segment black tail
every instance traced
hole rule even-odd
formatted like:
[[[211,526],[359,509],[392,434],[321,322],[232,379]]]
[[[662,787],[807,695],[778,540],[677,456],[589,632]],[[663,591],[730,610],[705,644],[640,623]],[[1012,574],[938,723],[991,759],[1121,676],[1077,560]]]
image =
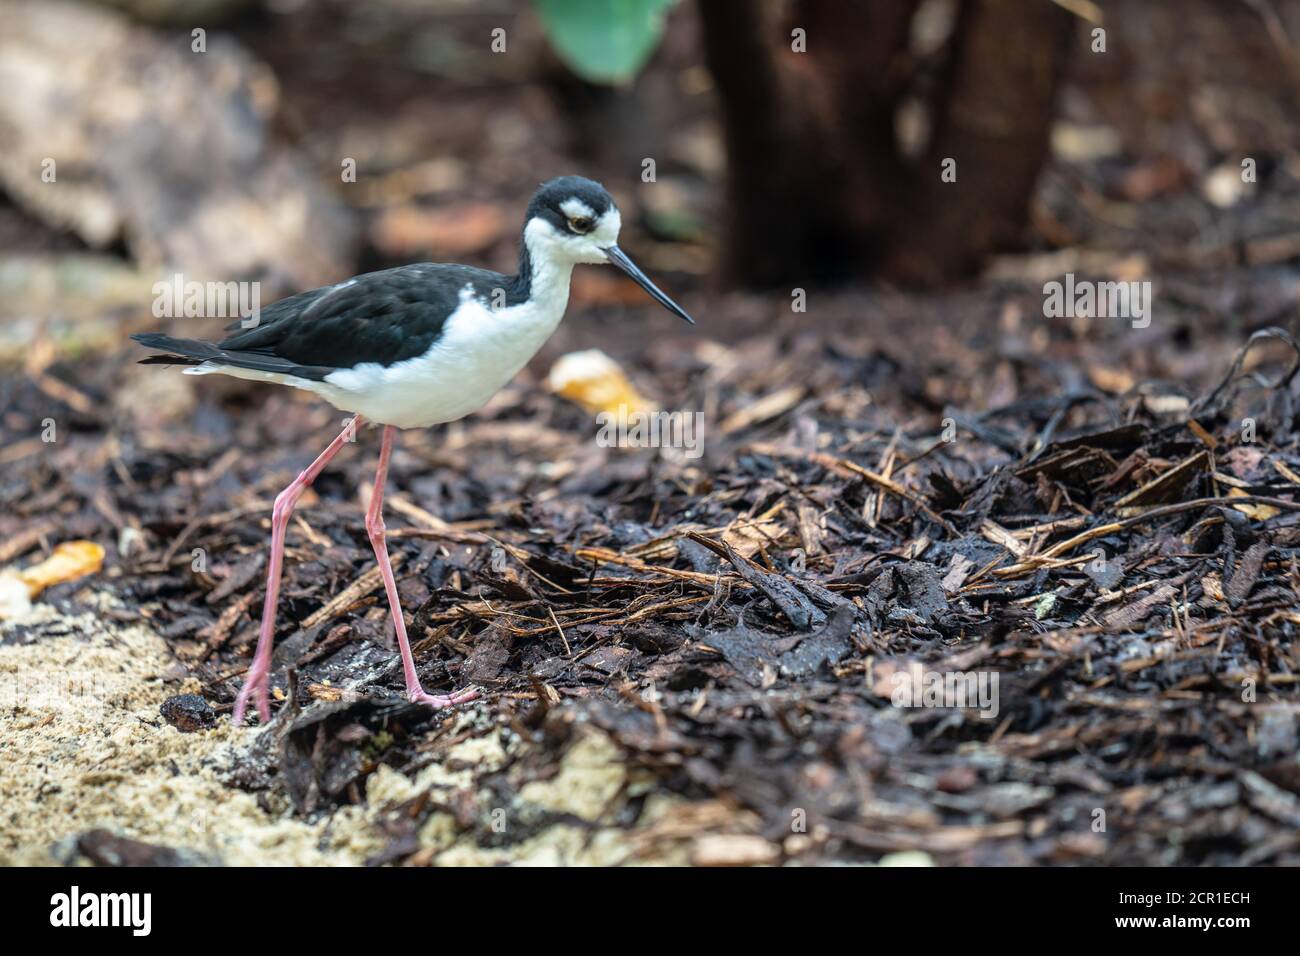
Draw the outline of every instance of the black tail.
[[[149,348],[157,349],[167,354],[153,355],[141,360],[139,364],[196,365],[210,361],[215,364],[321,381],[336,368],[301,365],[289,359],[261,352],[223,349],[215,344],[199,340],[181,339],[158,333],[138,333],[131,335],[132,339]]]
[[[147,347],[169,353],[164,355],[153,355],[140,360],[140,364],[196,365],[205,361],[219,359],[221,352],[214,344],[197,340],[179,339],[159,333],[137,333],[129,337]]]

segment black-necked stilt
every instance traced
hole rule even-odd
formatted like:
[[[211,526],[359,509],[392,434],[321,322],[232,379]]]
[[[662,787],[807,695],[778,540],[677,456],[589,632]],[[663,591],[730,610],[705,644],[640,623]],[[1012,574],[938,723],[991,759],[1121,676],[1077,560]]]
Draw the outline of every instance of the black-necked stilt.
[[[669,310],[692,324],[690,316],[651,282],[616,245],[622,219],[613,199],[599,183],[570,175],[542,184],[528,205],[516,276],[454,264],[415,264],[359,276],[333,285],[285,298],[263,309],[255,328],[227,327],[233,333],[217,344],[152,333],[131,336],[143,345],[166,352],[142,361],[157,364],[187,364],[189,374],[220,373],[248,379],[286,384],[314,393],[355,416],[326,450],[275,499],[265,602],[255,657],[235,705],[234,721],[240,723],[251,696],[264,723],[270,718],[267,687],[286,528],[295,502],[364,420],[384,426],[375,486],[364,522],[383,577],[403,663],[409,699],[442,708],[476,698],[474,688],[447,695],[424,692],[416,672],[386,546],[382,509],[384,486],[396,429],[422,427],[456,420],[478,410],[526,364],[558,326],[566,309],[572,267],[582,263],[613,263]]]

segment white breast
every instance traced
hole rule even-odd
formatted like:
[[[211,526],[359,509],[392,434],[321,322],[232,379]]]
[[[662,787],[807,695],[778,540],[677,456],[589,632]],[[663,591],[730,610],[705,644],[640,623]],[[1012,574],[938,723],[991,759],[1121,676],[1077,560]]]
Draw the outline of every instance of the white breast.
[[[422,427],[457,420],[479,409],[523,368],[559,325],[567,305],[569,269],[561,276],[534,276],[531,298],[521,304],[495,310],[465,289],[458,309],[449,317],[442,334],[425,354],[387,367],[371,362],[331,373],[322,382],[290,382],[314,392],[341,409],[359,413],[374,422],[405,428]]]
[[[556,329],[566,309],[574,258],[570,251],[556,244],[550,225],[535,217],[524,230],[532,257],[530,296],[524,303],[495,310],[468,286],[462,290],[459,305],[444,323],[442,334],[423,355],[390,365],[367,363],[329,373],[322,382],[206,362],[185,370],[190,374],[218,373],[251,380],[276,382],[313,392],[344,411],[359,413],[372,422],[404,428],[424,427],[459,419],[479,409],[524,367]],[[611,219],[611,244],[617,239],[618,211],[611,209],[603,219]]]

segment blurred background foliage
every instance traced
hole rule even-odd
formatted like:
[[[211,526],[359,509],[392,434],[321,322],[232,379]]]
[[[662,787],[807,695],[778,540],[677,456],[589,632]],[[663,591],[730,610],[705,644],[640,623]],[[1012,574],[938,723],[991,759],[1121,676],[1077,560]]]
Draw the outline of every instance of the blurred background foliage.
[[[1293,1],[885,0],[855,5],[826,0],[682,0],[371,0],[3,0],[0,45],[0,298],[7,355],[26,346],[33,327],[82,318],[81,340],[106,318],[146,319],[152,283],[176,270],[198,279],[260,279],[266,300],[364,270],[420,259],[473,261],[510,269],[522,204],[540,179],[575,170],[605,181],[624,205],[632,247],[677,287],[778,289],[869,281],[924,288],[1026,272],[1005,257],[1093,254],[1133,271],[1133,258],[1160,269],[1291,262],[1300,247],[1293,225],[1300,188],[1295,101],[1300,78],[1290,37],[1300,35],[1300,4]],[[576,293],[579,303],[626,302],[630,294],[612,277],[582,275]],[[957,159],[955,184],[940,179],[944,159]]]
[[[534,0],[539,17],[555,50],[576,74],[594,83],[618,83],[630,81],[645,64],[661,37],[664,16],[675,0]]]

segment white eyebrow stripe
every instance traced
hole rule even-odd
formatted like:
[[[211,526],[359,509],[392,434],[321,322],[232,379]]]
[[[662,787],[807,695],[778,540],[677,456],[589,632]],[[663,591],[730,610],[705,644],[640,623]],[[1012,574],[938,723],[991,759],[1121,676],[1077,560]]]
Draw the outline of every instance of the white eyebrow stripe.
[[[560,206],[561,211],[567,216],[573,218],[594,218],[595,214],[593,209],[583,201],[576,197],[571,197],[563,202]]]

